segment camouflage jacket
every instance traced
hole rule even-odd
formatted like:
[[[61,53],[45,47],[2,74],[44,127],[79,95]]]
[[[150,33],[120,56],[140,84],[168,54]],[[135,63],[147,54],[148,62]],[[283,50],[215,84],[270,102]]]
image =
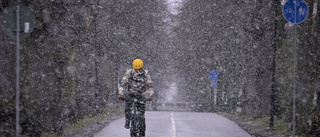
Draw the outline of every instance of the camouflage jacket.
[[[119,95],[123,95],[127,93],[132,93],[137,95],[141,95],[147,97],[153,96],[154,92],[153,86],[150,74],[149,75],[148,70],[143,70],[142,72],[138,73],[135,72],[134,69],[131,69],[127,70],[124,77],[122,78],[120,87],[119,88]]]

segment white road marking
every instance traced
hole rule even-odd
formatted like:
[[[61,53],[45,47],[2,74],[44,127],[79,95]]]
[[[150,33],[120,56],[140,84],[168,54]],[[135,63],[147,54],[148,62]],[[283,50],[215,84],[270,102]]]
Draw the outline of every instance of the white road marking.
[[[173,111],[171,114],[172,130],[172,137],[176,137],[176,131],[175,122],[173,116]]]

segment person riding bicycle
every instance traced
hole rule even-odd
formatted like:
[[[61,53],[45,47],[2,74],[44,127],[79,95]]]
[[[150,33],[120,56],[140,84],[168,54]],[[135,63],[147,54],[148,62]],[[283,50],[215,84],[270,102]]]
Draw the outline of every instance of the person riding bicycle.
[[[130,120],[130,114],[133,102],[130,98],[137,97],[137,98],[141,98],[142,97],[147,98],[148,101],[152,101],[154,92],[152,81],[151,77],[148,71],[148,70],[143,69],[144,65],[142,60],[140,59],[135,59],[132,63],[132,68],[126,71],[125,75],[124,76],[121,81],[121,84],[119,88],[119,98],[120,100],[124,100],[126,101],[125,106],[125,128],[129,130]],[[144,134],[145,132],[145,120],[144,116],[145,110],[145,105],[139,105],[143,108],[141,108],[142,114],[142,122],[144,126],[143,131]]]

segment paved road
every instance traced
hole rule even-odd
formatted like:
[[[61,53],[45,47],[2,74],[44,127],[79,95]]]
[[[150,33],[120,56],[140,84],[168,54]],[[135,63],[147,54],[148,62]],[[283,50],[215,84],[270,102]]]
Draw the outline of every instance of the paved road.
[[[147,129],[146,136],[149,137],[250,137],[250,135],[233,122],[219,115],[212,113],[206,113],[184,112],[160,112],[146,111],[146,119]],[[124,117],[111,123],[106,127],[98,133],[95,134],[94,137],[129,137],[129,130],[124,128]]]

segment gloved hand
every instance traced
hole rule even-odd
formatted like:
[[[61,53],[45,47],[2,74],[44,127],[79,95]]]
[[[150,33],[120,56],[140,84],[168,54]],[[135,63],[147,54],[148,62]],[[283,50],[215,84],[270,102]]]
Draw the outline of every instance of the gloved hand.
[[[124,100],[125,98],[123,97],[125,96],[120,94],[118,98],[120,99],[118,100]]]
[[[153,100],[153,96],[151,96],[147,98],[148,101],[152,101]]]

